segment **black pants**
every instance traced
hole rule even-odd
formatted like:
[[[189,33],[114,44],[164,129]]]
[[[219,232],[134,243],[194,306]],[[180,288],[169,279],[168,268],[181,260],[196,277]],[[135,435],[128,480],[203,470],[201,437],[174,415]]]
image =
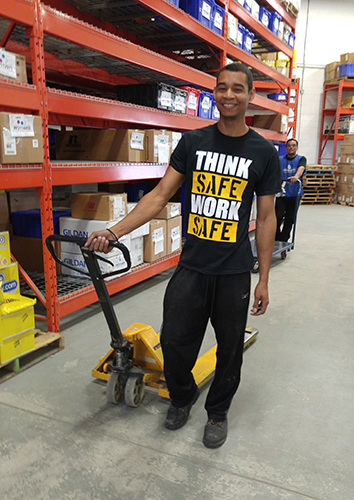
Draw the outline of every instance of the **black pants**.
[[[289,240],[292,227],[294,223],[295,218],[296,202],[296,197],[276,197],[276,203],[275,207],[277,222],[277,229],[275,239],[277,241],[283,241],[285,242]]]
[[[191,372],[197,359],[209,318],[214,328],[217,342],[217,361],[215,375],[207,396],[205,407],[209,418],[216,420],[224,420],[234,395],[239,385],[243,353],[244,335],[248,312],[250,293],[250,273],[213,276],[200,273],[178,266],[167,287],[164,302],[164,311],[161,341],[164,359],[164,373],[172,402],[177,407],[182,407],[189,403],[193,397],[196,389],[196,384]]]

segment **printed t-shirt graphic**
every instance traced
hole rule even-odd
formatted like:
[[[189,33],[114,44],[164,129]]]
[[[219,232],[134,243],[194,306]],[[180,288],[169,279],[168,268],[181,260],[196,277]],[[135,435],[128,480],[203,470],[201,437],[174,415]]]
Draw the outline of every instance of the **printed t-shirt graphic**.
[[[235,243],[237,239],[237,232],[239,217],[239,210],[241,206],[243,193],[248,183],[248,171],[253,160],[215,152],[198,150],[196,154],[196,164],[192,179],[191,198],[191,207],[187,232],[202,239],[223,242]]]

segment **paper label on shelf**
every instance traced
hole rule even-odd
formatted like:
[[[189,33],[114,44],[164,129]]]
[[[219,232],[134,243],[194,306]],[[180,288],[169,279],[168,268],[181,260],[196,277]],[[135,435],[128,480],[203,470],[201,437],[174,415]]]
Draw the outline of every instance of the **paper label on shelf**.
[[[203,1],[202,6],[202,16],[210,20],[211,16],[211,6],[207,3]]]
[[[16,142],[16,138],[11,137],[10,132],[7,130],[3,130],[3,135],[4,151],[4,155],[16,155],[17,153]]]
[[[131,136],[130,145],[131,149],[140,150],[144,150],[144,133],[136,132],[132,132]]]
[[[170,92],[166,91],[161,91],[160,99],[161,105],[161,106],[165,107],[169,107],[172,106],[172,95]]]
[[[16,79],[16,55],[8,52],[3,49],[0,49],[0,75]]]
[[[180,111],[184,113],[185,111],[185,100],[180,96],[176,96],[175,101],[175,106],[174,104],[175,109]]]
[[[191,94],[189,95],[188,104],[188,109],[195,110],[197,109],[197,99],[196,95]]]
[[[34,116],[30,115],[18,114],[9,114],[9,123],[11,135],[13,137],[34,137],[34,125],[33,127]]]
[[[221,15],[217,12],[216,12],[214,20],[214,25],[217,29],[221,30],[222,28],[222,20],[223,20]]]
[[[170,154],[170,145],[167,143],[159,143],[158,146],[158,162],[161,163],[167,163],[169,162]]]

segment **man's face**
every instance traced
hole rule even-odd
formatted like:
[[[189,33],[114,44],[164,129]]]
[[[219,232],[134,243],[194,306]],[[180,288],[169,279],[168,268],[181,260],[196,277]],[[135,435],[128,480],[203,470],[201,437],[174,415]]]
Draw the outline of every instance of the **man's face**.
[[[290,157],[295,157],[297,152],[297,143],[294,141],[289,141],[286,145],[287,156],[288,155]]]
[[[234,118],[240,115],[245,115],[249,101],[253,99],[255,92],[253,88],[249,93],[248,87],[247,76],[242,72],[237,72],[225,70],[219,74],[217,85],[214,90],[214,97],[216,104],[221,116],[224,118]]]

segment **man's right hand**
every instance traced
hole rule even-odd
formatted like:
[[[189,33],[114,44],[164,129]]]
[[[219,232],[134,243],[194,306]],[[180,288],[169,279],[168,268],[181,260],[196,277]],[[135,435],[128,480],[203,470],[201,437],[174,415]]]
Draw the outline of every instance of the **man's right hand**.
[[[111,246],[109,246],[109,241],[116,241],[116,240],[111,232],[107,230],[99,230],[101,231],[96,231],[92,233],[88,238],[86,244],[85,242],[85,247],[88,247],[90,251],[95,251],[104,253],[108,253],[114,248]]]

